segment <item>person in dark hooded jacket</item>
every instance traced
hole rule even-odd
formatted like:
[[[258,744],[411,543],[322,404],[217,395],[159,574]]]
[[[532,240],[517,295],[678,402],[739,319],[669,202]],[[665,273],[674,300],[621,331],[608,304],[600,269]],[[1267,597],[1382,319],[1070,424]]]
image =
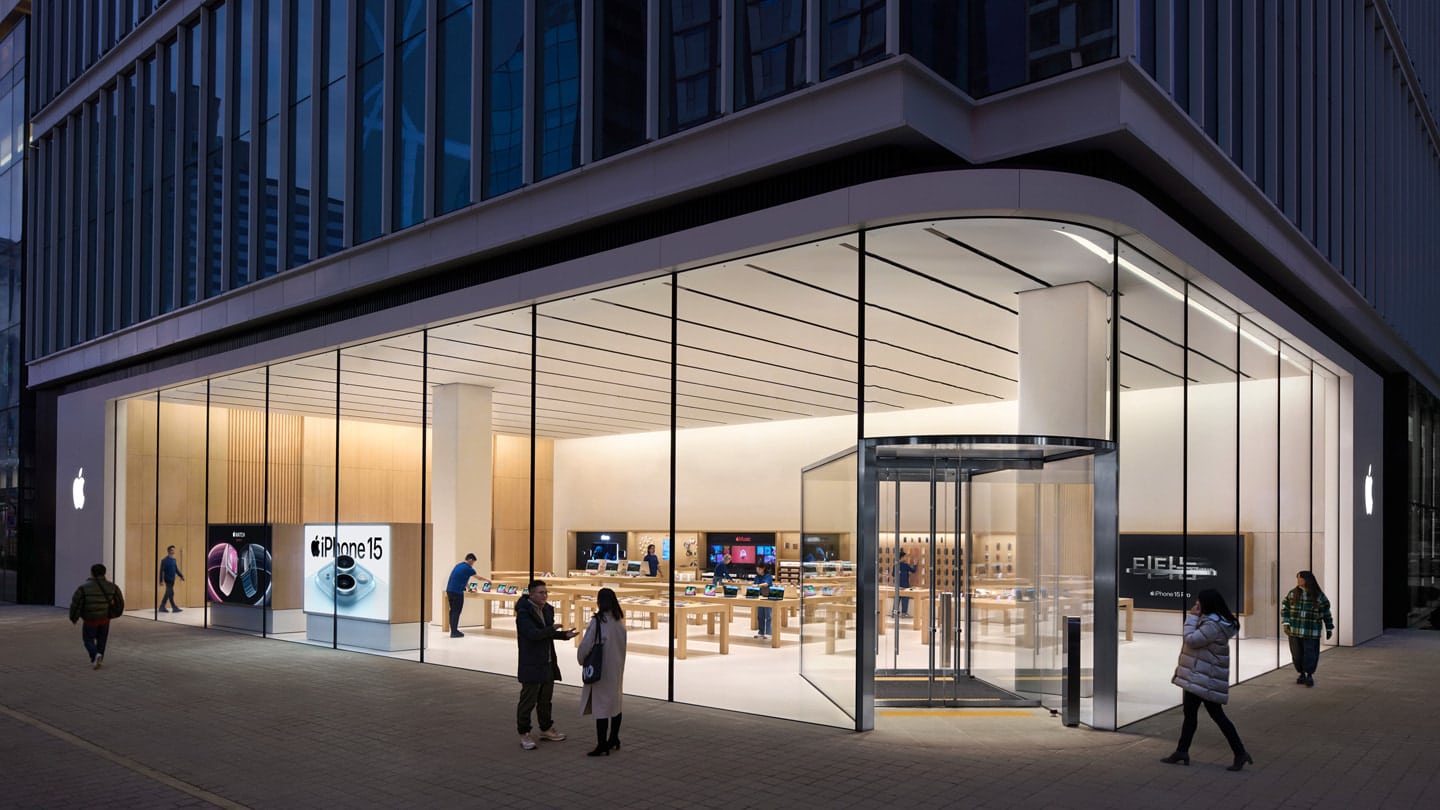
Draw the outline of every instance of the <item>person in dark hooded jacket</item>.
[[[92,666],[97,670],[101,668],[107,645],[111,614],[119,615],[124,609],[123,595],[119,586],[105,580],[106,566],[97,563],[91,566],[91,577],[79,586],[72,596],[69,613],[72,624],[83,620],[82,639]]]
[[[1172,682],[1183,689],[1183,723],[1176,750],[1161,761],[1189,765],[1189,748],[1198,725],[1198,709],[1203,705],[1230,745],[1235,759],[1228,770],[1238,771],[1254,760],[1245,748],[1233,724],[1225,714],[1223,706],[1228,700],[1229,674],[1229,641],[1239,633],[1239,624],[1220,593],[1212,588],[1199,593],[1186,618],[1181,652]]]

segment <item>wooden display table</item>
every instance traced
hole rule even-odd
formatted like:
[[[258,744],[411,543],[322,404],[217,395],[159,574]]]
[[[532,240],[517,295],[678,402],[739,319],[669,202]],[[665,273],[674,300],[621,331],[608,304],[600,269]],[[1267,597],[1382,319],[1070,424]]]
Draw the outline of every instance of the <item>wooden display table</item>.
[[[733,618],[733,605],[726,603],[715,604],[688,599],[684,601],[677,600],[672,607],[668,600],[652,599],[637,597],[620,597],[621,610],[627,613],[648,613],[651,629],[657,629],[659,617],[667,614],[672,615],[672,628],[676,641],[675,647],[677,659],[687,659],[690,618],[705,618],[708,636],[716,636],[718,623],[719,654],[728,655],[730,643],[730,623]],[[594,605],[596,597],[592,594],[574,597],[574,610]],[[584,631],[573,640],[578,647]]]
[[[487,630],[493,629],[494,605],[500,604],[506,607],[513,606],[524,594],[499,593],[494,591],[487,592],[473,591],[467,591],[466,599],[479,599],[482,603],[482,627]],[[550,602],[556,605],[556,615],[560,620],[563,626],[573,626],[566,623],[566,619],[571,615],[571,603],[573,599],[569,595],[556,593]]]

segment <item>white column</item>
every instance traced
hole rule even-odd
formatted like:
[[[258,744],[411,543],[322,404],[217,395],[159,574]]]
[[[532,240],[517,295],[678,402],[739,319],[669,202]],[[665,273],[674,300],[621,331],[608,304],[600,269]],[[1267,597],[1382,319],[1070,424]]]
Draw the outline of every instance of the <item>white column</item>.
[[[1106,434],[1106,380],[1108,334],[1106,294],[1096,286],[1085,282],[1020,292],[1019,427],[1020,434],[1104,438]]]
[[[489,577],[492,557],[493,490],[492,455],[492,389],[475,385],[451,384],[434,387],[433,446],[430,482],[434,539],[434,574],[437,591],[442,591],[452,567],[469,552],[478,557],[475,567],[482,576]]]

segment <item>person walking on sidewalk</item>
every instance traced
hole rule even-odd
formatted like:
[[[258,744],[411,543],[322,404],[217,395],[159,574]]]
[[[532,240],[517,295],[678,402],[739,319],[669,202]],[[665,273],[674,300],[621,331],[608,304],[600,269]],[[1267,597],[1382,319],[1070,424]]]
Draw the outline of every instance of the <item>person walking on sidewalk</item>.
[[[620,748],[619,730],[622,718],[623,681],[626,653],[627,633],[623,619],[623,612],[614,591],[609,588],[601,588],[597,595],[597,610],[590,622],[577,650],[577,660],[583,666],[595,645],[600,643],[602,661],[599,681],[583,684],[581,696],[582,715],[592,715],[595,719],[597,746],[587,756],[602,756]]]
[[[1331,638],[1334,628],[1329,600],[1320,588],[1314,574],[1308,570],[1301,570],[1296,575],[1297,584],[1284,598],[1281,609],[1282,628],[1288,637],[1293,665],[1298,674],[1296,683],[1310,687],[1314,686],[1313,674],[1318,664],[1322,623],[1326,639]]]
[[[1253,758],[1246,750],[1233,724],[1225,714],[1223,704],[1228,703],[1229,671],[1229,640],[1239,634],[1238,621],[1228,607],[1222,595],[1213,588],[1200,591],[1186,618],[1179,661],[1172,682],[1183,689],[1183,719],[1180,737],[1175,752],[1161,760],[1166,763],[1189,765],[1189,749],[1198,724],[1198,709],[1203,705],[1230,745],[1235,759],[1228,770],[1240,771],[1246,763],[1253,764]]]
[[[554,640],[570,640],[578,633],[573,629],[563,629],[554,620],[554,607],[548,604],[548,590],[545,582],[537,579],[531,582],[528,591],[514,604],[519,658],[517,677],[522,686],[516,717],[521,747],[528,750],[536,748],[536,738],[531,735],[531,712],[537,712],[539,722],[539,740],[562,741],[567,737],[555,728],[552,719],[552,703],[554,683],[562,678],[554,647]]]
[[[473,566],[478,558],[472,553],[468,553],[463,560],[453,567],[447,582],[446,591],[449,612],[448,617],[451,638],[461,638],[464,634],[459,629],[459,621],[465,598],[465,593],[469,580],[477,576],[477,572]]]
[[[119,586],[105,580],[106,566],[97,563],[91,566],[91,577],[79,586],[72,596],[70,607],[70,619],[72,624],[83,620],[82,640],[93,668],[97,670],[101,668],[107,645],[110,620],[124,614],[123,595]]]
[[[174,600],[174,588],[176,577],[183,581],[186,577],[179,571],[175,545],[169,545],[167,549],[167,556],[162,559],[160,567],[160,580],[166,586],[159,607],[159,612],[182,612]],[[165,608],[168,600],[171,609]]]

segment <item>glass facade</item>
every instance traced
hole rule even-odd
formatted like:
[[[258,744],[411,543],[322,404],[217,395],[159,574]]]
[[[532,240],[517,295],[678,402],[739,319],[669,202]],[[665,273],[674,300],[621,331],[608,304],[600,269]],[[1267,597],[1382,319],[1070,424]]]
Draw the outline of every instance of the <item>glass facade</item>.
[[[0,213],[0,298],[0,602],[18,601],[21,543],[29,540],[26,528],[33,494],[28,491],[29,469],[22,469],[23,431],[29,421],[21,405],[24,398],[24,338],[22,315],[25,245],[24,189],[26,154],[27,67],[26,42],[28,25],[24,20],[0,38]]]
[[[70,117],[38,136],[38,148],[76,158],[41,163],[42,186],[68,189],[50,202],[80,206],[40,233],[50,273],[65,281],[51,289],[35,285],[34,311],[61,310],[63,318],[40,318],[30,358],[85,342],[447,213],[788,94],[890,57],[887,0],[664,0],[656,5],[639,0],[440,1],[433,10],[418,0],[302,0],[223,0],[187,16]],[[996,92],[1114,55],[1114,11],[1110,1],[1014,4],[900,4],[901,46],[974,95]],[[160,5],[141,2],[134,13],[93,16],[100,3],[39,4],[34,20],[47,54],[38,92],[42,109]],[[969,54],[964,69],[939,63],[957,53]],[[957,50],[963,32],[974,47]]]
[[[1285,660],[1277,604],[1296,569],[1312,569],[1332,594],[1339,583],[1340,375],[1322,358],[1247,315],[1226,293],[1145,240],[1043,219],[972,218],[916,222],[853,232],[228,374],[119,401],[115,442],[116,560],[139,613],[292,640],[509,674],[514,662],[511,607],[532,575],[547,579],[566,626],[584,622],[600,585],[615,588],[632,624],[627,685],[634,694],[855,728],[873,722],[872,701],[907,701],[905,679],[927,672],[931,688],[960,690],[965,672],[1012,699],[1054,706],[1058,615],[1081,616],[1086,657],[1116,656],[1113,696],[1098,676],[1081,719],[1105,728],[1173,706],[1168,677],[1190,591],[1219,586],[1242,620],[1234,677],[1252,678]],[[1099,461],[1085,454],[985,469],[932,464],[921,472],[891,436],[1071,436],[1093,448],[1119,445],[1118,532],[1100,530]],[[465,553],[476,553],[490,585],[475,584],[460,618],[468,639],[450,639],[441,584]],[[158,613],[148,594],[168,545],[205,581],[180,590],[181,614]],[[1123,615],[1116,654],[1095,632],[1115,619]],[[1104,605],[1095,581],[1115,576],[1119,603]],[[654,545],[659,576],[630,576]],[[768,573],[781,591],[748,597]],[[1114,571],[1096,570],[1097,557],[1111,548]]]

